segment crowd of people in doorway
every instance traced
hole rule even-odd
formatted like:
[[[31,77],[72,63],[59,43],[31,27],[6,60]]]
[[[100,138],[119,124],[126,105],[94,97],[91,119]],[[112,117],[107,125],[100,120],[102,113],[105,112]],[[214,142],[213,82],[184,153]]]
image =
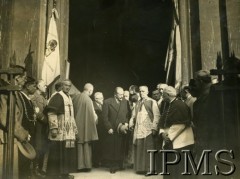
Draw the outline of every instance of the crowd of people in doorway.
[[[193,151],[195,157],[201,155],[201,150],[205,148],[208,136],[205,130],[207,121],[205,119],[206,102],[210,89],[211,83],[211,77],[208,71],[201,70],[195,73],[195,79],[185,86],[180,90],[166,84],[161,83],[156,85],[156,89],[152,91],[151,95],[148,87],[144,85],[140,86],[133,85],[126,89],[117,86],[113,92],[113,97],[104,100],[104,94],[98,91],[94,93],[94,88],[93,84],[88,83],[84,85],[82,92],[70,93],[72,85],[71,81],[67,79],[57,83],[55,86],[55,91],[47,100],[46,93],[47,86],[43,80],[36,81],[32,78],[26,77],[26,71],[22,74],[15,76],[16,85],[20,86],[22,90],[15,93],[16,99],[16,119],[14,133],[17,143],[29,143],[36,150],[36,157],[31,157],[21,152],[15,151],[14,156],[18,156],[18,168],[19,178],[31,178],[32,176],[42,178],[75,178],[69,173],[84,172],[90,172],[93,167],[102,167],[109,168],[109,172],[113,174],[118,171],[127,168],[133,168],[137,174],[145,174],[149,171],[150,161],[148,150],[161,150],[170,140],[174,150],[179,151],[186,149]],[[0,107],[1,113],[1,130],[2,136],[6,135],[7,98],[5,94],[1,94],[1,103]],[[183,163],[169,168],[172,177],[176,178],[181,175]],[[7,81],[1,80],[1,86],[7,85]],[[160,173],[161,164],[157,167]],[[0,144],[4,144],[3,136]],[[91,97],[93,94],[93,101]]]

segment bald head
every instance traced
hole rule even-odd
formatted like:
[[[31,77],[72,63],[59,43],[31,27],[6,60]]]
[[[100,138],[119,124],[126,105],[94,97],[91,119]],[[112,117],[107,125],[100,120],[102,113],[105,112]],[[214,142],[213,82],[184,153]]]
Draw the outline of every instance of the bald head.
[[[43,93],[47,92],[46,91],[46,87],[47,88],[46,84],[44,80],[41,79],[37,81],[37,90],[38,90]]]
[[[83,92],[84,91],[87,95],[91,96],[93,92],[94,88],[92,84],[90,83],[86,83],[84,86]]]
[[[123,99],[124,91],[122,87],[116,87],[115,90],[114,95],[117,100],[121,101]]]

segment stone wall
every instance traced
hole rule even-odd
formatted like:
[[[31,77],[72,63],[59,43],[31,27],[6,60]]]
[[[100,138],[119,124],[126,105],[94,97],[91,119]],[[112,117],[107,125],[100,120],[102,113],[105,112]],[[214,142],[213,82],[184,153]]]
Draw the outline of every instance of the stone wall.
[[[220,0],[222,1],[216,0],[199,0],[199,7],[200,27],[201,47],[202,65],[202,69],[207,69],[207,70],[211,69],[216,68],[216,62],[217,52],[221,52],[222,56],[224,60],[228,57],[230,53],[234,51],[236,56],[240,57],[240,0]]]
[[[6,67],[8,63],[7,64],[7,59],[11,58],[10,57],[9,54],[9,50],[10,32],[11,19],[12,5],[12,0],[0,0],[0,68],[2,67]]]
[[[0,60],[0,67],[8,67],[12,64],[26,66],[29,73],[28,75],[32,76],[38,80],[41,76],[42,65],[44,60],[45,44],[46,35],[51,15],[51,11],[53,6],[53,0],[43,0],[39,1],[35,0],[28,0],[6,1],[2,0],[0,11],[1,20],[0,23],[0,53],[1,51]],[[56,9],[58,10],[60,17],[57,21],[58,30],[60,45],[61,75],[61,78],[65,78],[65,61],[68,57],[68,34],[69,2],[68,0],[59,0],[56,5]]]
[[[228,30],[229,49],[230,53],[234,51],[236,56],[239,58],[240,58],[240,0],[227,0],[226,3],[227,14]]]
[[[200,27],[200,33],[201,47],[202,65],[202,69],[206,69],[208,70],[216,67],[215,62],[215,61],[217,54],[217,52],[221,52],[221,37],[220,24],[219,9],[219,5],[218,0],[199,0],[199,7]]]

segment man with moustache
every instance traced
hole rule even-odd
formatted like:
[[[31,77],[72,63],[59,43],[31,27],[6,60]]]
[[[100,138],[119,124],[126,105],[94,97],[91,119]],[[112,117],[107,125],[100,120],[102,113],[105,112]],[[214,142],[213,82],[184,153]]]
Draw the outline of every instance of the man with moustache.
[[[122,168],[125,152],[126,140],[126,135],[128,128],[128,123],[130,112],[130,110],[128,102],[124,99],[123,98],[124,92],[123,88],[119,87],[115,87],[114,97],[108,99],[104,101],[103,108],[103,118],[105,129],[108,133],[105,139],[104,145],[106,147],[103,154],[103,159],[108,162],[110,170],[110,173],[114,173],[118,170]]]

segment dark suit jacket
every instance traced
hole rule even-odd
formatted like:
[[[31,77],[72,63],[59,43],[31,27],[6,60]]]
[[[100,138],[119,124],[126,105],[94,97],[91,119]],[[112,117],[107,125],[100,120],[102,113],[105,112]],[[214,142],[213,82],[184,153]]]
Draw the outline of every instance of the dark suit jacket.
[[[128,123],[130,115],[129,116],[130,111],[129,104],[126,100],[122,100],[119,104],[117,103],[115,98],[110,98],[104,101],[102,115],[103,113],[103,119],[106,135],[103,140],[104,149],[102,150],[104,151],[102,155],[103,156],[103,160],[118,161],[123,161],[125,153],[126,143],[126,135],[120,134],[117,132],[117,128],[120,123]],[[107,132],[109,129],[113,129],[114,133],[112,134],[108,134]]]
[[[112,129],[115,131],[120,123],[128,123],[130,116],[130,110],[129,103],[125,100],[124,99],[118,104],[115,98],[113,97],[114,98],[110,98],[104,101],[102,115],[103,113],[103,117],[104,125],[107,130]]]
[[[98,117],[98,120],[100,116],[101,118],[102,112],[102,107],[101,109],[95,101],[93,101],[93,103],[94,109]]]

